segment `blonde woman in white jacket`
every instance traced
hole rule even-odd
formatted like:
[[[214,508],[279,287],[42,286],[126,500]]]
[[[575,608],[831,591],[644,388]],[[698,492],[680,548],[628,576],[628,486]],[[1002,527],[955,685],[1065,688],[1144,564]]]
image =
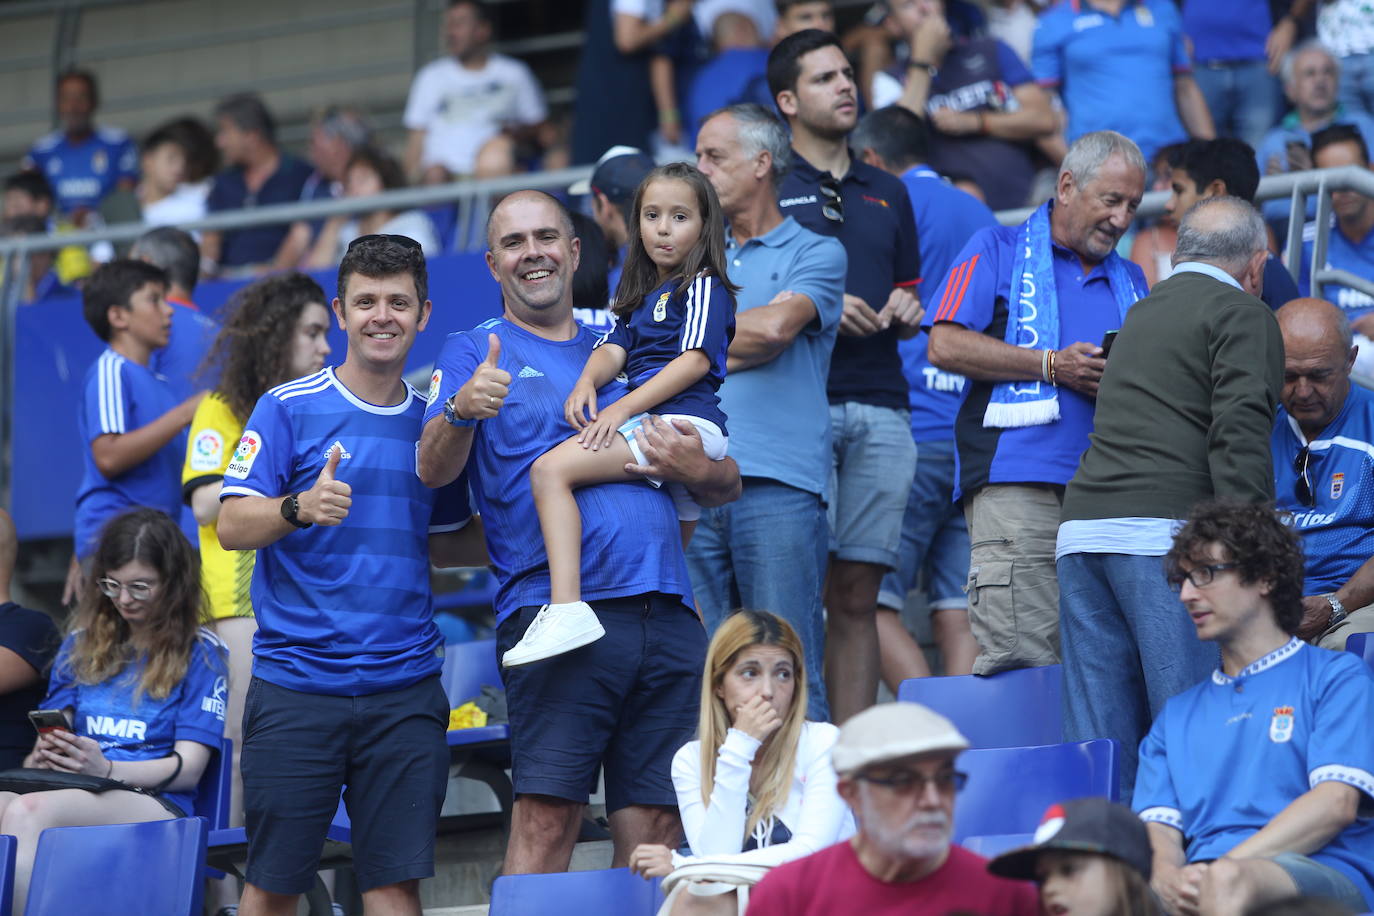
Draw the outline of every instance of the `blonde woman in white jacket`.
[[[633,850],[629,866],[646,877],[667,876],[676,868],[699,861],[771,867],[808,855],[852,835],[855,829],[850,811],[837,794],[830,752],[839,732],[832,724],[805,721],[807,685],[801,642],[789,623],[768,612],[746,611],[735,612],[720,625],[708,648],[703,683],[698,739],[678,750],[671,768],[689,853],[675,852],[662,845],[644,844]],[[733,890],[717,885],[709,888],[694,887],[677,898],[673,913],[735,913],[738,907]]]

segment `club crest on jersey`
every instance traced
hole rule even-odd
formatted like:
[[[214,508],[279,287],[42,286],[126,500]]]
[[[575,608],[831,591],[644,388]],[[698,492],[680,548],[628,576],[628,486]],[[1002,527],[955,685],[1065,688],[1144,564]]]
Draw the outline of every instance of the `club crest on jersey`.
[[[222,460],[224,443],[218,431],[207,429],[198,433],[191,446],[189,463],[192,471],[213,471],[218,469]]]
[[[667,306],[670,296],[670,292],[664,292],[659,297],[654,307],[653,316],[654,321],[658,322],[662,321],[666,318],[667,310]]]
[[[436,368],[432,375],[427,397],[427,405],[432,405],[437,399],[439,395],[442,381],[442,370]]]
[[[246,429],[242,436],[231,460],[225,471],[225,476],[240,479],[246,479],[254,461],[261,450],[262,440],[259,433],[250,429]]]
[[[1288,742],[1292,736],[1294,725],[1294,708],[1290,706],[1282,706],[1274,708],[1274,713],[1270,723],[1269,736],[1272,742],[1279,743]]]
[[[1339,498],[1343,492],[1345,476],[1343,472],[1337,472],[1332,475],[1330,486],[1330,498],[1334,500]]]

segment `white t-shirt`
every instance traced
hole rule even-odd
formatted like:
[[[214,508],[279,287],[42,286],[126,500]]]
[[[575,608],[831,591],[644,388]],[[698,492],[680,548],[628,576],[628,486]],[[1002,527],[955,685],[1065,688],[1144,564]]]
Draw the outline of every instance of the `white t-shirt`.
[[[424,211],[416,209],[400,212],[376,230],[377,234],[391,234],[405,236],[419,243],[425,257],[433,257],[441,254],[439,242],[431,220]],[[335,256],[341,260],[349,244],[361,235],[357,221],[352,219],[341,226],[338,237],[338,250]]]
[[[481,70],[468,70],[451,56],[430,62],[417,73],[412,84],[404,116],[404,124],[409,129],[426,131],[422,165],[441,165],[454,174],[471,174],[480,147],[507,125],[532,125],[546,119],[547,109],[541,88],[526,64],[513,58],[492,53]]]
[[[776,10],[773,0],[697,0],[693,7],[693,17],[700,33],[709,44],[716,18],[724,12],[738,12],[750,17],[755,23],[761,39],[769,42],[776,28]],[[662,18],[665,7],[665,0],[612,0],[611,7],[612,14],[626,14],[654,24]]]
[[[700,741],[689,742],[676,753],[671,770],[684,830],[693,857],[673,856],[676,867],[700,857],[743,864],[774,866],[803,857],[852,836],[856,829],[852,814],[836,791],[837,776],[831,763],[831,752],[840,731],[833,724],[805,721],[799,739],[794,776],[787,800],[774,817],[788,827],[792,840],[775,846],[765,845],[772,833],[772,823],[760,823],[754,831],[760,847],[743,853],[744,831],[750,806],[748,796],[753,758],[761,743],[741,731],[730,728],[718,754],[710,806],[701,803]]]
[[[203,218],[206,214],[209,182],[193,184],[182,184],[171,194],[143,208],[143,221],[150,226],[178,225]]]

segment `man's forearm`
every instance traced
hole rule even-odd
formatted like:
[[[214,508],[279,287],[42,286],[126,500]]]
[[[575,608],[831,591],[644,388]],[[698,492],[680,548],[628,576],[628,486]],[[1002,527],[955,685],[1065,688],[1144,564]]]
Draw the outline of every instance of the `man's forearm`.
[[[707,459],[707,465],[691,481],[683,481],[693,499],[703,508],[711,508],[723,505],[738,499],[742,491],[742,483],[737,465],[733,458],[727,457],[718,461]]]
[[[1361,792],[1356,787],[1328,780],[1319,784],[1294,800],[1257,832],[1226,854],[1227,858],[1250,858],[1271,857],[1285,852],[1307,855],[1322,849],[1355,820]]]
[[[938,368],[963,375],[968,378],[981,381],[1038,380],[1042,378],[1042,351],[1013,346],[984,334],[950,322],[937,322],[930,330],[929,356],[931,363]]]
[[[799,294],[782,301],[769,303],[737,314],[735,335],[729,346],[727,370],[732,372],[764,364],[776,358],[816,316],[816,308],[808,297]]]
[[[436,488],[447,485],[458,477],[467,461],[473,436],[474,427],[456,427],[449,423],[441,416],[435,416],[424,426],[417,455],[417,469],[420,479],[427,487]]]
[[[298,529],[285,519],[281,513],[282,497],[273,498],[254,496],[230,496],[223,500],[217,524],[217,533],[221,546],[227,550],[253,550],[267,546]]]
[[[1364,562],[1344,585],[1335,591],[1335,596],[1350,612],[1374,603],[1374,556]]]
[[[1216,135],[1213,121],[1205,99],[1194,78],[1190,75],[1180,75],[1175,77],[1175,99],[1180,118],[1190,138],[1203,140],[1214,139]]]

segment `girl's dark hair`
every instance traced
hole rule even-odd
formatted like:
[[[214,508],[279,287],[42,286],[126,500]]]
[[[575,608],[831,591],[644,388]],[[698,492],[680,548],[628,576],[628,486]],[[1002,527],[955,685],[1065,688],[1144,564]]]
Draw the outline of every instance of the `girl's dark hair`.
[[[1303,617],[1304,554],[1298,537],[1271,506],[1212,499],[1196,506],[1177,535],[1166,557],[1166,570],[1171,582],[1177,584],[1183,581],[1183,561],[1191,567],[1215,563],[1207,549],[1214,544],[1221,549],[1223,562],[1236,562],[1240,581],[1248,586],[1265,581],[1270,585],[1268,599],[1273,609],[1277,625],[1287,633],[1294,634]]]
[[[200,575],[200,559],[175,522],[161,511],[144,507],[130,510],[113,517],[102,529],[87,577],[84,593],[71,624],[76,635],[69,661],[76,680],[85,684],[103,683],[121,672],[135,657],[130,628],[111,600],[102,593],[97,582],[111,571],[137,560],[157,571],[160,582],[148,603],[157,609],[157,618],[150,622],[146,663],[136,691],[158,699],[165,698],[185,676],[199,628],[209,620]]]
[[[272,387],[290,380],[293,375],[290,364],[296,323],[305,306],[314,302],[328,307],[324,292],[316,281],[302,273],[287,273],[256,281],[238,292],[231,301],[229,314],[205,361],[206,366],[220,365],[220,381],[217,389],[235,416],[246,422],[260,396]]]
[[[384,152],[372,147],[362,147],[353,152],[348,161],[345,173],[357,165],[363,165],[373,170],[378,176],[384,190],[391,190],[406,187],[403,171],[397,160]]]
[[[623,320],[642,304],[644,298],[661,284],[657,267],[648,255],[639,228],[644,196],[648,185],[657,180],[675,180],[684,182],[693,190],[702,221],[701,234],[679,267],[677,293],[683,292],[694,277],[702,273],[715,276],[732,297],[740,288],[730,282],[725,271],[725,223],[718,197],[708,179],[692,164],[677,162],[657,167],[646,175],[636,190],[631,211],[631,238],[636,243],[628,245],[628,252],[613,306],[614,313]]]

